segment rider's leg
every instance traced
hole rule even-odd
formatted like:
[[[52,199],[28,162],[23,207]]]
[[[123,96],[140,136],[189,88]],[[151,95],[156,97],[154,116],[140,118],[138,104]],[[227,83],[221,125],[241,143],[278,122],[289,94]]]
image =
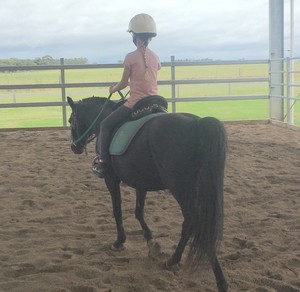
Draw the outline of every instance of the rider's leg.
[[[128,118],[132,111],[131,109],[127,107],[122,105],[102,121],[100,125],[100,131],[99,135],[97,139],[96,148],[96,152],[98,155],[98,163],[95,159],[94,161],[92,169],[99,177],[103,177],[105,174],[105,168],[108,163],[110,158],[109,151],[109,147],[112,133],[114,129],[117,125],[121,123]]]

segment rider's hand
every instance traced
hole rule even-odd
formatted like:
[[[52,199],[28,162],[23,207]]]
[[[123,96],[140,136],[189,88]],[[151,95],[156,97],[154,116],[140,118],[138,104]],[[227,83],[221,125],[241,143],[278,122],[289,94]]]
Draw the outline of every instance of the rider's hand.
[[[116,92],[115,87],[115,85],[111,85],[113,86],[110,86],[109,91],[111,95],[113,93]]]

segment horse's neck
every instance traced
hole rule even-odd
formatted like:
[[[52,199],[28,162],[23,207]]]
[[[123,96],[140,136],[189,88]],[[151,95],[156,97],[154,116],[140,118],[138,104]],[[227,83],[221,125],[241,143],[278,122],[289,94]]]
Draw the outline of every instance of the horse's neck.
[[[101,114],[98,119],[98,121],[96,124],[95,130],[94,130],[96,135],[98,135],[100,131],[100,126],[101,122],[113,112],[113,107],[111,104],[107,104],[107,106],[102,112],[103,107],[101,106],[99,106],[93,109],[91,109],[91,113],[93,110],[95,113],[94,115],[90,115],[90,120],[89,122],[90,124],[94,122],[94,121],[97,117],[100,112],[101,112]]]

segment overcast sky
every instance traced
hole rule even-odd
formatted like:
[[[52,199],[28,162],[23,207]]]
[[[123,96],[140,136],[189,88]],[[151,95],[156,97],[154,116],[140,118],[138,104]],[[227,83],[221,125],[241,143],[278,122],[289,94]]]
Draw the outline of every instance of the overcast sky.
[[[30,0],[0,0],[0,58],[34,58],[49,55],[55,58],[63,58],[86,57],[92,63],[114,63],[123,59],[127,52],[132,51],[134,47],[130,35],[126,32],[130,19],[136,14],[144,12],[152,15],[157,24],[158,36],[154,38],[150,46],[160,57],[162,61],[169,61],[172,54],[177,59],[202,59],[206,58],[227,60],[244,59],[266,59],[270,56],[268,52],[269,40],[269,0],[146,0]],[[295,0],[295,55],[299,57],[300,41],[299,29],[300,25],[300,0]],[[289,55],[289,16],[290,0],[285,0],[285,54]]]

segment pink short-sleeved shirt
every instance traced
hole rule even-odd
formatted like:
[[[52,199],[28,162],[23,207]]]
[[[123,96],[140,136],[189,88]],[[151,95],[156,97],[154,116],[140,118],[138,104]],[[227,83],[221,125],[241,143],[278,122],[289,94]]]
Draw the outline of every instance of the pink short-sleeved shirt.
[[[130,108],[134,106],[136,102],[140,100],[144,97],[151,95],[157,95],[157,73],[161,66],[159,58],[155,53],[148,48],[146,48],[145,55],[148,68],[146,68],[144,57],[144,53],[142,50],[138,49],[126,55],[124,62],[124,66],[128,67],[130,70],[130,96],[127,100],[124,105]]]

